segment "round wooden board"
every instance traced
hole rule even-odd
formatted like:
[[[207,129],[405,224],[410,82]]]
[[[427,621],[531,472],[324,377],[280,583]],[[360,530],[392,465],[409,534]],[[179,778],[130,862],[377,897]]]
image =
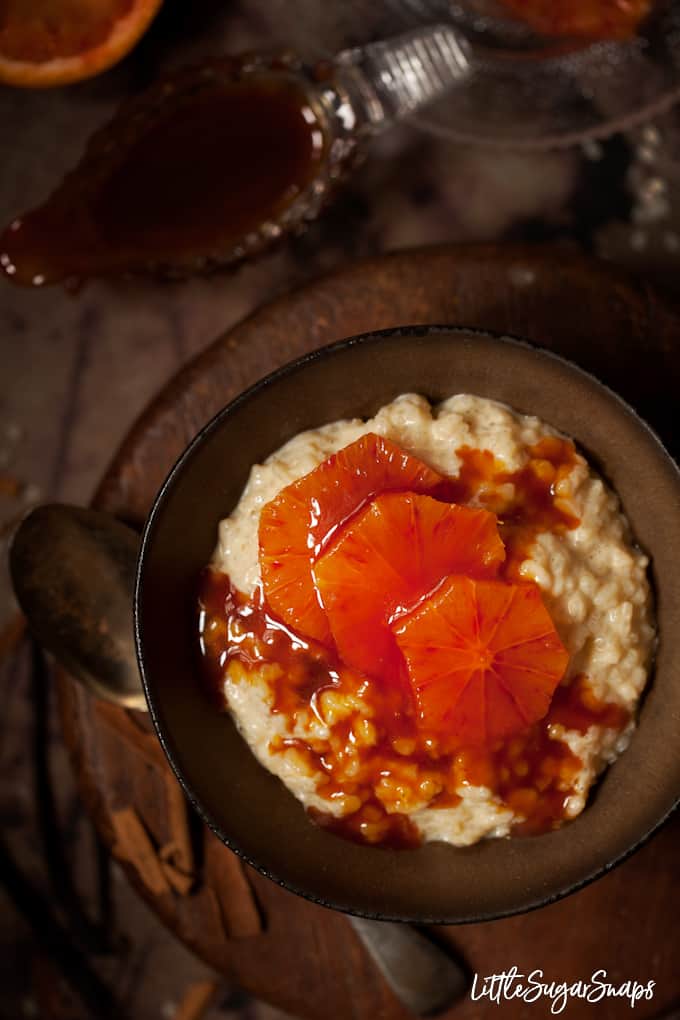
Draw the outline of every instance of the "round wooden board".
[[[167,471],[197,430],[236,394],[270,370],[303,353],[340,338],[369,330],[410,323],[458,324],[521,335],[572,358],[628,398],[677,451],[679,436],[672,434],[673,412],[680,386],[680,317],[646,287],[603,265],[549,248],[447,247],[399,253],[348,266],[266,306],[216,342],[177,376],[137,422],[107,471],[94,503],[139,528]],[[234,977],[246,990],[300,1017],[346,1020],[350,1017],[396,1020],[407,1015],[381,980],[343,915],[312,905],[247,869],[267,922],[265,931],[251,936],[227,937],[224,920],[236,899],[233,855],[198,825],[199,883],[191,895],[154,891],[138,868],[126,865],[131,880],[172,931],[215,968]],[[654,1000],[636,1003],[636,1016],[650,1018],[680,995],[675,947],[680,943],[680,901],[673,871],[680,823],[677,814],[651,842],[615,871],[575,895],[531,914],[482,925],[437,929],[436,935],[461,951],[472,971],[485,976],[517,967],[524,975],[540,968],[547,982],[587,980],[594,971],[605,969],[613,985],[629,980],[656,981]],[[132,805],[157,844],[168,839],[165,761],[160,753],[138,753],[121,736],[128,725],[143,733],[149,722],[142,715],[99,705],[67,677],[60,677],[59,696],[66,739],[75,762],[83,794],[106,841],[114,845],[113,811]],[[460,1020],[548,1015],[549,1004],[474,1001],[469,997],[454,1009]],[[609,998],[598,1003],[598,1016],[606,1020],[630,1015],[629,1000]],[[570,1018],[592,1016],[592,1005],[575,998],[564,1012]],[[239,286],[237,277],[224,286]]]

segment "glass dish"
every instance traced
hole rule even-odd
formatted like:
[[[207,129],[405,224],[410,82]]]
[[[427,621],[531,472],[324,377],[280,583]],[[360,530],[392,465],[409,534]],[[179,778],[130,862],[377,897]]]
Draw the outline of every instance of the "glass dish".
[[[668,110],[680,97],[680,1],[659,4],[636,37],[628,41],[587,43],[538,37],[520,23],[503,16],[494,0],[390,0],[389,7],[398,29],[435,21],[452,24],[473,44],[470,71],[449,93],[415,115],[413,122],[425,131],[453,140],[493,146],[548,149],[604,137],[628,129]]]

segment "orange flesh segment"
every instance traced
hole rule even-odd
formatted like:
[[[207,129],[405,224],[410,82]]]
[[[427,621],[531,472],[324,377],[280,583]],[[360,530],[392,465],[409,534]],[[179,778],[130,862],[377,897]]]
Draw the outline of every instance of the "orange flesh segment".
[[[498,533],[495,516],[487,511],[440,502],[428,496],[411,493],[393,493],[376,497],[351,523],[314,565],[314,578],[341,659],[348,665],[372,676],[396,676],[402,671],[401,659],[389,626],[391,621],[409,610],[447,575],[457,573],[478,577],[494,577],[506,553]]]
[[[147,28],[161,5],[162,0],[3,0],[0,4],[0,82],[27,87],[43,87],[66,84],[91,76],[110,67],[129,51]]]
[[[80,54],[102,43],[110,33],[114,23],[135,7],[134,0],[4,0],[0,17],[0,51],[5,56],[17,60],[41,62],[56,58]]]
[[[413,611],[392,626],[396,642],[405,659],[421,729],[447,734],[463,744],[488,746],[526,728],[547,713],[553,693],[566,671],[568,657],[536,585],[480,580],[454,575]]]
[[[372,433],[368,433],[330,457],[311,472],[284,488],[261,512],[259,527],[259,558],[264,594],[269,606],[282,620],[305,636],[327,643],[332,641],[329,625],[317,594],[312,573],[313,564],[336,531],[374,495],[388,491],[431,492],[444,483],[443,477],[387,439]]]

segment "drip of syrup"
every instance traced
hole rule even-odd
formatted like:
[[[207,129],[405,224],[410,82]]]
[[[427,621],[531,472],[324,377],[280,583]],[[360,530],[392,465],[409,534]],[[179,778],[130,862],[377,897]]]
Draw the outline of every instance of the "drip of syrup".
[[[257,249],[285,228],[286,212],[314,181],[326,153],[326,135],[300,81],[284,70],[257,70],[244,73],[237,60],[177,73],[119,112],[112,122],[92,139],[82,161],[42,206],[14,221],[0,236],[0,268],[11,281],[30,286],[125,272],[189,272],[233,261],[248,247]],[[254,236],[268,223],[260,240]]]

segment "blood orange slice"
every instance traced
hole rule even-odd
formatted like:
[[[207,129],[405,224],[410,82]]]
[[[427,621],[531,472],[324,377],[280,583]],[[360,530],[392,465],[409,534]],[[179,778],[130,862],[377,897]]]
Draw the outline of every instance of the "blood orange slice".
[[[462,744],[490,744],[526,727],[546,714],[553,694],[566,669],[568,656],[535,584],[513,584],[454,576],[393,627],[396,642],[404,656],[417,708],[419,722],[423,729],[445,732]]]
[[[339,652],[344,662],[370,675],[389,675],[400,669],[400,656],[388,623],[407,611],[445,577],[454,572],[480,577],[494,577],[505,555],[503,544],[498,534],[495,515],[486,511],[440,502],[428,496],[408,493],[380,495],[359,514],[314,565],[314,578]]]
[[[67,84],[96,74],[111,66],[126,54],[143,34],[161,5],[162,0],[4,0],[0,5],[0,82],[29,87],[42,87]]]
[[[329,625],[318,598],[312,575],[312,565],[338,528],[375,495],[387,491],[431,492],[444,483],[442,476],[389,440],[372,433],[368,433],[329,458],[311,472],[285,488],[262,509],[259,525],[259,559],[265,596],[271,609],[287,623],[306,636],[325,642],[330,641]]]

